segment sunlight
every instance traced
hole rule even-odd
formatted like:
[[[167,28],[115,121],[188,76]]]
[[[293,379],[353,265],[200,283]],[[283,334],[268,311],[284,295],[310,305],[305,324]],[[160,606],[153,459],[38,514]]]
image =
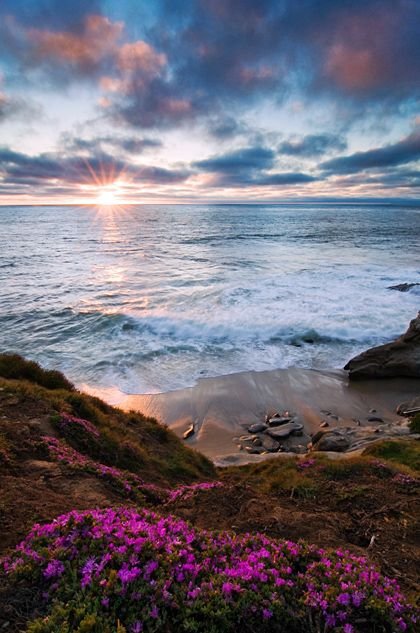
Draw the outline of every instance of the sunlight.
[[[107,189],[100,190],[97,196],[95,201],[97,205],[102,206],[114,206],[118,204],[118,197],[115,191],[105,188]]]

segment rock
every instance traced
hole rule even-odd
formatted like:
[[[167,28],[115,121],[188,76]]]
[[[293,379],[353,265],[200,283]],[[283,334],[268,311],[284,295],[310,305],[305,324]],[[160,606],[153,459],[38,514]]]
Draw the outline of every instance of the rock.
[[[303,445],[297,445],[295,446],[290,446],[288,450],[291,452],[298,454],[304,454],[307,452],[307,448]]]
[[[288,423],[292,421],[291,417],[280,416],[277,416],[270,418],[269,422],[268,422],[270,427],[280,426]]]
[[[312,437],[312,443],[313,445],[317,443],[323,436],[325,433],[325,431],[317,431]]]
[[[261,447],[251,446],[245,446],[245,449],[247,453],[252,454],[260,454],[265,450]]]
[[[377,412],[376,409],[371,409],[370,408],[369,413],[373,413],[372,414]]]
[[[324,420],[320,425],[320,428],[325,428],[329,427],[329,423],[328,422]]]
[[[343,452],[347,450],[350,446],[350,440],[345,435],[334,432],[325,432],[322,436],[317,442],[312,442],[315,450],[320,451],[324,451]]]
[[[286,438],[293,433],[294,434],[298,433],[303,431],[303,425],[291,422],[290,423],[282,425],[278,427],[272,428],[267,429],[265,433],[271,437],[277,440]]]
[[[253,445],[256,446],[260,446],[262,445],[262,441],[260,437],[255,437],[252,442]]]
[[[368,419],[368,422],[377,422],[384,423],[384,420],[381,418],[377,416],[370,416],[366,419]]]
[[[405,292],[409,291],[412,287],[419,286],[420,284],[420,283],[415,282],[417,283],[403,283],[395,285],[388,287],[388,289],[397,290],[395,291]]]
[[[195,431],[194,429],[194,425],[192,423],[186,430],[183,434],[183,438],[186,439],[187,439],[193,435]]]
[[[259,433],[264,431],[268,428],[267,425],[268,424],[260,423],[254,423],[256,424],[252,424],[248,429],[248,432],[251,433]]]
[[[280,447],[280,443],[271,437],[267,435],[264,435],[262,439],[262,446],[266,451],[271,452],[276,452],[278,451]]]
[[[408,329],[401,337],[390,343],[372,348],[350,360],[343,369],[349,370],[349,376],[350,380],[357,380],[382,378],[403,377],[420,378],[420,311],[416,318],[411,321]]]
[[[412,400],[399,404],[396,410],[396,413],[403,416],[407,416],[414,415],[420,412],[420,396],[412,399]]]

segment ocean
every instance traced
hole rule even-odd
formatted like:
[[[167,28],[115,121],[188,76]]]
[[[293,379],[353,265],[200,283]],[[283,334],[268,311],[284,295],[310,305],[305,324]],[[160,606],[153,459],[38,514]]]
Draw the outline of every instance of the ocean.
[[[77,384],[100,388],[115,387],[129,393],[161,392],[193,385],[198,378],[254,369],[263,370],[294,366],[310,368],[341,368],[350,357],[371,346],[390,340],[403,332],[420,307],[420,285],[407,292],[390,291],[389,286],[405,282],[420,282],[420,207],[373,205],[336,205],[332,204],[260,205],[142,205],[117,208],[71,207],[0,207],[0,351],[14,351],[64,373]]]

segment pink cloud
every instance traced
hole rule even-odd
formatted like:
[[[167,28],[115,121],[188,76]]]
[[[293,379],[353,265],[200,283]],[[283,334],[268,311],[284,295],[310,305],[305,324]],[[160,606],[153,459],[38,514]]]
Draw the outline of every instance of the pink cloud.
[[[397,12],[387,10],[380,13],[352,15],[347,12],[339,12],[334,24],[331,29],[332,34],[331,41],[326,43],[324,66],[324,75],[342,89],[349,91],[361,92],[379,88],[387,83],[395,74],[396,70],[393,56],[394,34],[401,17]]]
[[[150,76],[159,73],[162,67],[166,65],[167,59],[165,55],[161,53],[157,53],[152,46],[143,41],[138,41],[125,44],[117,51],[117,65],[121,71],[129,73],[140,72]]]
[[[117,43],[122,33],[124,26],[123,22],[112,22],[106,17],[99,15],[89,15],[85,20],[83,32],[79,34],[65,31],[55,31],[36,29],[28,30],[27,35],[33,46],[33,53],[37,59],[58,62],[64,62],[83,69],[96,66],[107,57],[116,53],[118,47]]]

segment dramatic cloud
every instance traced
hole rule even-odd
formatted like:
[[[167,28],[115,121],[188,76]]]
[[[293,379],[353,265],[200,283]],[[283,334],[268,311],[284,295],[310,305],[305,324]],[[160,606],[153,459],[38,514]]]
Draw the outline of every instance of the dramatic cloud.
[[[85,162],[124,174],[133,182],[156,184],[156,188],[183,183],[183,196],[222,188],[227,197],[230,186],[233,197],[263,187],[266,198],[282,187],[304,192],[350,190],[376,192],[394,185],[410,195],[416,196],[417,178],[398,168],[419,159],[419,131],[396,143],[397,130],[411,129],[420,101],[420,71],[420,0],[233,0],[138,1],[126,0],[1,0],[0,5],[0,78],[0,119],[3,142],[18,152],[2,150],[0,184],[3,188],[35,187],[41,182],[55,193],[77,185],[80,174],[88,173]],[[45,113],[43,120],[29,114],[30,103],[37,102]],[[147,155],[152,165],[140,165]],[[377,142],[379,125],[384,141]]]
[[[4,148],[0,150],[0,174],[3,184],[36,185],[48,185],[52,187],[72,184],[76,186],[87,185],[103,185],[121,178],[128,182],[142,184],[168,184],[182,182],[188,179],[190,172],[184,169],[172,170],[160,167],[145,165],[134,165],[105,154],[83,158],[76,156],[63,156],[56,154],[44,154],[36,156],[30,156]]]
[[[263,147],[252,147],[241,149],[197,162],[193,165],[201,170],[214,175],[210,182],[211,186],[235,187],[242,186],[275,186],[294,185],[312,182],[317,178],[307,174],[295,172],[272,173],[267,171],[274,166],[276,155],[273,150]]]
[[[408,163],[420,159],[420,130],[417,130],[401,141],[382,147],[363,152],[358,152],[348,156],[339,157],[325,162],[321,164],[321,168],[329,172],[338,173],[352,173],[377,168],[384,168]]]
[[[281,154],[304,157],[310,157],[324,155],[326,152],[335,150],[340,151],[346,149],[347,145],[346,141],[341,137],[330,134],[319,134],[317,135],[308,135],[304,137],[297,138],[287,141],[282,142],[278,149]]]

